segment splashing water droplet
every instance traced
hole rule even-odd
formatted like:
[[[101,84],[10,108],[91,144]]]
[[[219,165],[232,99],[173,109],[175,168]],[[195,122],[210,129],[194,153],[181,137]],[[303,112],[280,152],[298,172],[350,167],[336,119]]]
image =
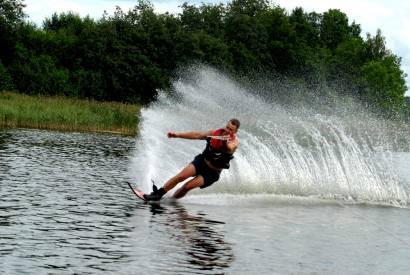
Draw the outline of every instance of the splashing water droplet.
[[[223,172],[220,182],[200,192],[217,193],[268,193],[304,196],[316,196],[330,198],[341,198],[365,201],[408,203],[409,199],[409,184],[400,179],[394,167],[394,139],[388,131],[388,122],[374,118],[369,115],[346,113],[323,114],[311,108],[299,108],[285,107],[272,101],[267,101],[256,92],[243,88],[239,84],[217,71],[207,67],[196,67],[189,70],[189,78],[182,78],[174,82],[175,95],[161,93],[157,102],[142,110],[141,115],[140,131],[130,169],[142,189],[150,190],[151,178],[158,183],[162,183],[175,174],[192,160],[194,156],[202,151],[205,145],[204,141],[176,139],[168,139],[165,134],[171,130],[176,131],[207,130],[223,127],[230,118],[236,117],[242,122],[238,134],[240,146],[229,170]],[[409,144],[409,135],[400,138],[402,143]]]

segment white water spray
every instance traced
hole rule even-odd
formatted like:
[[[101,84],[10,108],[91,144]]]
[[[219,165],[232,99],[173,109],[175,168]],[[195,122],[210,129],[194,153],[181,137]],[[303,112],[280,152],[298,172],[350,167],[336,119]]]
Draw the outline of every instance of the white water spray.
[[[255,91],[248,91],[221,73],[209,68],[202,67],[189,70],[189,79],[183,78],[173,83],[177,95],[171,96],[161,93],[157,102],[141,111],[140,135],[137,139],[136,149],[131,168],[137,181],[145,192],[151,190],[151,178],[161,185],[170,177],[176,174],[204,149],[206,142],[196,140],[168,139],[166,135],[168,131],[183,131],[216,129],[224,126],[229,119],[235,117],[241,121],[241,127],[238,134],[240,146],[229,170],[223,172],[219,182],[200,192],[239,194],[269,193],[285,195],[331,197],[377,202],[398,202],[405,205],[409,200],[409,179],[404,180],[399,177],[394,166],[392,149],[394,146],[383,130],[387,122],[360,116],[327,115],[319,114],[311,109],[298,110],[282,107],[278,104],[268,103],[261,97],[255,95]],[[408,145],[408,135],[405,139]]]

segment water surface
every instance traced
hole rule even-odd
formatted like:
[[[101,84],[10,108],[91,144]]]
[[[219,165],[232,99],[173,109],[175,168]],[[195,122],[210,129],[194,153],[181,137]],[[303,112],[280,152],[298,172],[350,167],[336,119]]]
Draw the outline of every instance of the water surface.
[[[95,134],[66,133],[18,129],[14,130],[0,130],[0,274],[7,274],[146,274],[406,274],[410,268],[410,214],[408,209],[345,201],[325,200],[314,196],[294,197],[286,195],[250,194],[234,194],[214,192],[195,192],[178,202],[167,199],[160,204],[145,204],[137,201],[124,182],[130,179],[128,168],[135,144],[133,138]],[[396,159],[401,164],[410,161],[409,153],[400,153]],[[218,190],[225,183],[221,182],[212,190]]]

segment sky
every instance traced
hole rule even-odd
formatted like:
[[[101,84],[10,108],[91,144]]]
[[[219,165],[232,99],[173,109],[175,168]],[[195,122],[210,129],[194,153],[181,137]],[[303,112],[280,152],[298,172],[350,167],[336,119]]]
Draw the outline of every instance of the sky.
[[[382,30],[382,33],[386,40],[387,47],[394,53],[402,58],[402,70],[407,73],[407,86],[410,87],[410,1],[400,0],[395,1],[389,0],[276,0],[270,2],[284,8],[290,12],[296,7],[301,7],[308,12],[313,11],[322,13],[330,9],[338,9],[347,14],[349,19],[361,25],[363,38],[368,33],[374,36],[378,28]],[[97,19],[101,17],[105,10],[110,14],[114,13],[115,6],[119,6],[122,10],[126,11],[134,7],[139,2],[135,0],[57,0],[53,1],[47,0],[25,0],[26,7],[25,12],[28,16],[28,20],[33,22],[40,26],[45,18],[50,16],[55,12],[59,13],[63,12],[72,11],[84,16],[88,15]],[[223,0],[155,0],[151,0],[156,12],[163,13],[167,11],[171,13],[177,13],[181,11],[180,6],[185,2],[199,5],[202,3],[226,3],[231,1]],[[410,97],[410,89],[405,94]]]

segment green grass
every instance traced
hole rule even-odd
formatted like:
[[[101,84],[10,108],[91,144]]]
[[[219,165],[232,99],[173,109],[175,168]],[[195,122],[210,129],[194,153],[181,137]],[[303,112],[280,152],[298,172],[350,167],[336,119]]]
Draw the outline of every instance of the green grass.
[[[30,128],[45,129],[67,131],[108,132],[129,135],[137,134],[138,118],[140,106],[133,104],[125,104],[113,102],[99,102],[91,100],[81,100],[58,96],[57,97],[41,96],[31,96],[9,92],[0,92],[0,128]]]

